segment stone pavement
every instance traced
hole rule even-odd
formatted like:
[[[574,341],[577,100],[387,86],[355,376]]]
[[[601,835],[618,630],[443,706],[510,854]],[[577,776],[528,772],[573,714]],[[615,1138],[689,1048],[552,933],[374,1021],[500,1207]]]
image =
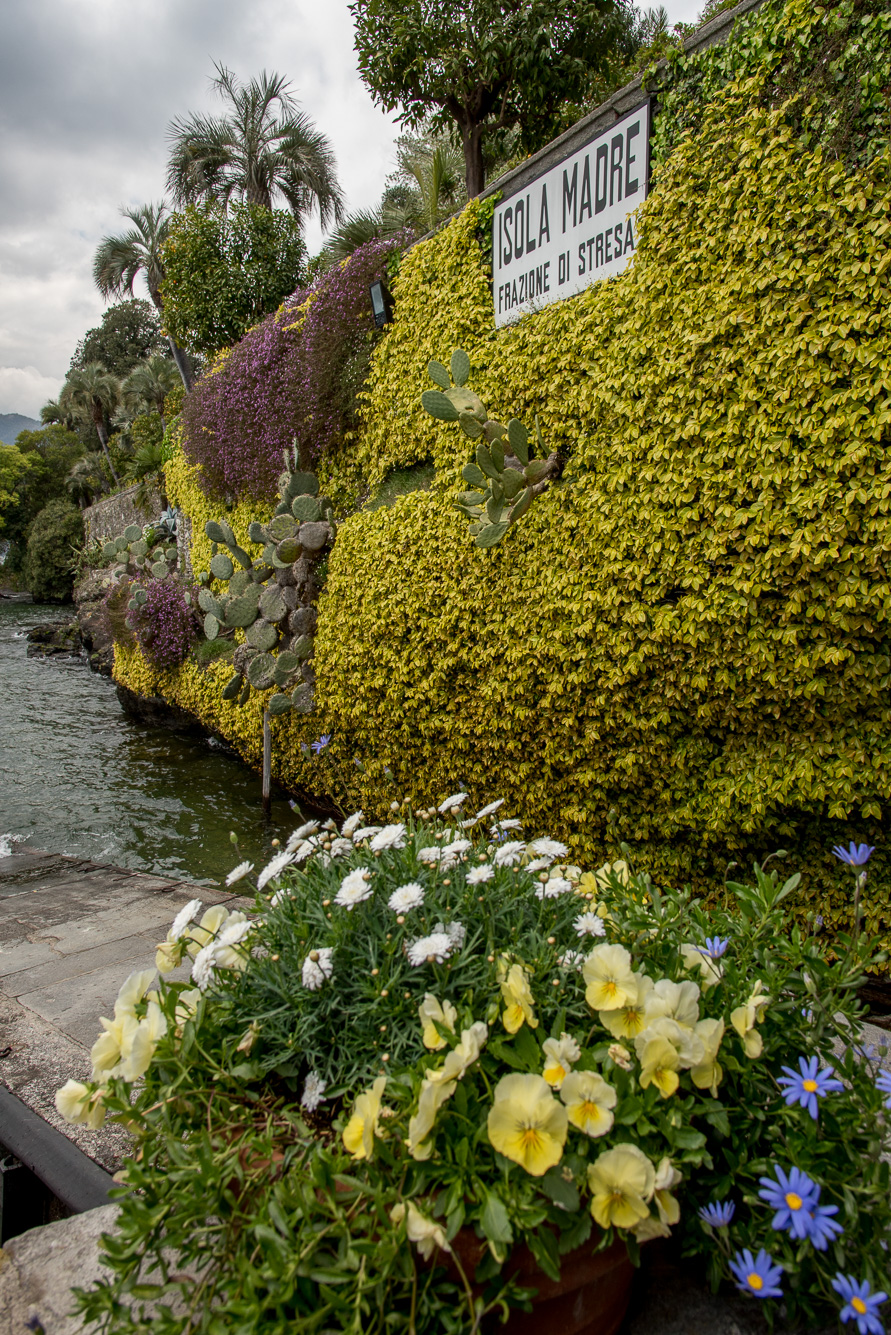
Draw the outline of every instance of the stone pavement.
[[[54,1109],[55,1090],[69,1078],[85,1080],[90,1074],[89,1050],[99,1031],[98,1016],[110,1016],[120,984],[131,971],[153,966],[155,948],[184,902],[196,896],[206,903],[242,904],[240,897],[202,886],[61,856],[20,849],[0,862],[0,1082],[109,1171],[117,1169],[128,1150],[128,1136],[119,1128],[109,1126],[97,1132],[65,1124]]]

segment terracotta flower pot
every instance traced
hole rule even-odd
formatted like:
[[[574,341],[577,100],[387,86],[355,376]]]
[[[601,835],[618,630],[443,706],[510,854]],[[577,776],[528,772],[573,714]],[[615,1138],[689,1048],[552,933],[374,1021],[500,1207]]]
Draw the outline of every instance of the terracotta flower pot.
[[[544,1274],[527,1246],[515,1247],[502,1272],[526,1286],[537,1288],[537,1294],[532,1300],[533,1312],[514,1311],[505,1325],[497,1325],[497,1330],[508,1335],[615,1335],[629,1306],[634,1269],[623,1241],[617,1240],[604,1250],[594,1252],[594,1242],[589,1242],[562,1257],[560,1281],[554,1281]],[[472,1276],[485,1251],[485,1244],[469,1229],[462,1229],[451,1243],[466,1276]],[[457,1269],[452,1265],[453,1278],[458,1278]],[[443,1264],[441,1252],[436,1259],[437,1264]]]

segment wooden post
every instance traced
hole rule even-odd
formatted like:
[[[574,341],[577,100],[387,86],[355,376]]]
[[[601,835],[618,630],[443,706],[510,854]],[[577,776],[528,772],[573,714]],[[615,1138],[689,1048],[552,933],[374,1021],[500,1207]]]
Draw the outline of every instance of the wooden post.
[[[269,818],[271,814],[271,734],[268,711],[264,711],[263,718],[263,756],[262,779],[262,799],[264,815]]]

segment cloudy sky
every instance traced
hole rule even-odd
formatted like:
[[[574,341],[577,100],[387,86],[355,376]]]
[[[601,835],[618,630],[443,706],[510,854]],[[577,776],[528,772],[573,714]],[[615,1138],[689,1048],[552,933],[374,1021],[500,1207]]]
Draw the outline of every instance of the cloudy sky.
[[[99,240],[125,226],[118,209],[161,199],[164,190],[167,124],[173,116],[219,108],[208,87],[214,61],[229,66],[242,80],[265,69],[287,74],[305,109],[333,142],[350,209],[374,206],[393,161],[396,123],[375,108],[356,71],[347,0],[64,0],[1,0],[0,23],[0,411],[38,416],[41,405],[58,393],[77,340],[98,322],[105,304],[91,282],[92,258]],[[695,19],[702,0],[667,0],[671,21]],[[317,249],[322,235],[316,223],[306,236],[311,252]]]

